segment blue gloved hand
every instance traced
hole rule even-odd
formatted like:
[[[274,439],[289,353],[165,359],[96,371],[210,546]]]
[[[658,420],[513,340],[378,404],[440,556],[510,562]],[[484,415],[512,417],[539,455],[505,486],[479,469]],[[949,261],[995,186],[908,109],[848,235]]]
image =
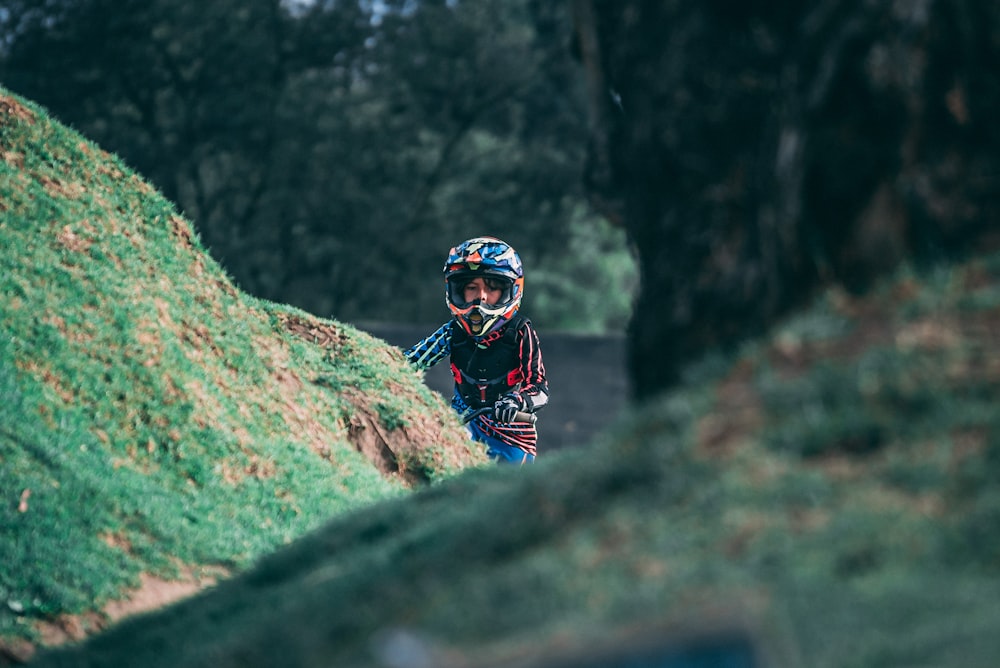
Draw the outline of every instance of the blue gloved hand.
[[[494,404],[494,416],[497,421],[503,423],[509,423],[514,422],[516,413],[523,408],[520,399],[516,395],[508,394],[500,397]]]

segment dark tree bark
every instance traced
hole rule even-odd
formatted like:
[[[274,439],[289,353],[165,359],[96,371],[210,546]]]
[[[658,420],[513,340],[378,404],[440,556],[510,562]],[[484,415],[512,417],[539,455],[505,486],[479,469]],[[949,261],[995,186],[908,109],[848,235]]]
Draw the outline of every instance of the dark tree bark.
[[[676,381],[683,365],[708,349],[730,345],[761,330],[830,281],[859,292],[903,258],[929,259],[963,252],[997,229],[1000,132],[995,120],[1000,109],[1000,7],[996,3],[956,0],[791,3],[661,0],[575,0],[576,51],[591,84],[592,126],[586,185],[599,209],[626,226],[638,253],[643,284],[630,327],[629,364],[636,399],[662,391]]]

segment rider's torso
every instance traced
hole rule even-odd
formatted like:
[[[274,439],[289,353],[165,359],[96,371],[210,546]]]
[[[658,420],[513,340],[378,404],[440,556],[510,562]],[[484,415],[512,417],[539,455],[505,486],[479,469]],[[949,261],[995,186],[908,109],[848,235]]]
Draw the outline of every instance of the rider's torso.
[[[451,368],[458,391],[469,405],[475,408],[490,405],[502,394],[517,389],[523,380],[519,355],[518,330],[524,322],[519,316],[496,334],[478,342],[458,326],[454,327],[451,344]]]

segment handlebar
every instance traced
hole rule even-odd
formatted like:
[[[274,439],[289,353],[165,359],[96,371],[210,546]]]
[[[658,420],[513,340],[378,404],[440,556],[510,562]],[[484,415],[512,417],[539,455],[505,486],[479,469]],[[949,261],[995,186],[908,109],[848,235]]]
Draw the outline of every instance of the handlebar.
[[[462,416],[462,424],[467,424],[480,415],[493,412],[493,407],[484,407],[467,413]],[[514,422],[518,422],[532,424],[536,424],[537,416],[532,413],[517,411],[514,418]]]

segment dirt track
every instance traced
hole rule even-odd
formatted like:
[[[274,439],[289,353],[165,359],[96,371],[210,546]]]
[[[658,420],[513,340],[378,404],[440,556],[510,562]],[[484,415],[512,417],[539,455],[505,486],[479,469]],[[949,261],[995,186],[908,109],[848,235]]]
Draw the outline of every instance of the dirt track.
[[[550,402],[539,415],[539,457],[546,451],[588,442],[593,434],[608,425],[626,404],[628,385],[624,369],[625,341],[623,337],[576,335],[538,331],[551,394]],[[439,325],[416,326],[389,324],[364,324],[357,327],[404,349],[431,333]],[[427,385],[450,399],[453,388],[452,378],[447,364],[443,362],[426,372]]]

